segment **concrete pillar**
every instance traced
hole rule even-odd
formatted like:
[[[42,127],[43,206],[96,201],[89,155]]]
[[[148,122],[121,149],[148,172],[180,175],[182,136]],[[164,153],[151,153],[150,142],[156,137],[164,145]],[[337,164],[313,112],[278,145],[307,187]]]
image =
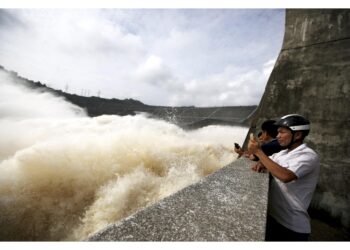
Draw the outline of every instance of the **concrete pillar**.
[[[264,94],[256,112],[252,119],[250,132],[258,131],[262,122],[266,119],[277,118],[290,113],[297,113],[308,117],[312,123],[311,130],[306,142],[319,153],[321,160],[321,169],[319,182],[312,204],[314,208],[326,211],[335,218],[339,218],[345,227],[350,227],[350,197],[349,193],[350,169],[350,43],[350,9],[324,9],[320,10],[306,9],[293,9],[286,11],[285,36],[282,49],[267,84]]]

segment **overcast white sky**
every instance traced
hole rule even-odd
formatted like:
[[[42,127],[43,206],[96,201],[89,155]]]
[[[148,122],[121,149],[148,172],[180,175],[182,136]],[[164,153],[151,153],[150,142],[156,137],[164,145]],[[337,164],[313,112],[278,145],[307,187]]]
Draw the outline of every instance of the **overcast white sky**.
[[[104,9],[0,9],[0,64],[6,68],[17,72],[23,77],[44,83],[54,88],[81,95],[90,95],[120,99],[133,98],[152,105],[181,106],[185,105],[206,106],[226,106],[258,104],[262,95],[270,73],[280,51],[284,34],[285,10],[281,9]]]

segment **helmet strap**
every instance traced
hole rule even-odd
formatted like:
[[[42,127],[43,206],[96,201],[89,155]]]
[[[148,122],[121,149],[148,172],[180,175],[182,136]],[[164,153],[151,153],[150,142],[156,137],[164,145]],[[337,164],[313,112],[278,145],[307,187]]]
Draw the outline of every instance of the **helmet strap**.
[[[303,140],[301,139],[295,139],[297,140],[294,139],[295,133],[298,131],[295,131],[291,130],[292,135],[292,139],[288,146],[286,148],[290,149],[294,144],[299,142]]]

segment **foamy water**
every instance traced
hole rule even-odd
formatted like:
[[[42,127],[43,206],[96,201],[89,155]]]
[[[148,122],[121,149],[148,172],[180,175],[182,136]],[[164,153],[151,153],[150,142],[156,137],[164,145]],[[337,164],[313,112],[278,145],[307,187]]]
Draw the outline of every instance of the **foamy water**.
[[[0,102],[0,240],[82,240],[109,224],[117,221],[175,192],[226,165],[235,160],[236,155],[231,152],[233,142],[242,143],[247,132],[246,128],[237,127],[211,126],[193,131],[185,131],[172,124],[140,115],[134,116],[102,116],[93,118],[85,117],[78,107],[72,107],[58,98],[50,96],[51,104],[46,103],[46,97],[40,100],[40,105],[31,108],[34,115],[23,112],[21,106],[30,104],[18,101],[9,94],[6,101]],[[56,109],[67,112],[56,112],[64,115],[55,118]],[[3,83],[1,92],[7,88]],[[42,94],[29,92],[34,96]],[[12,115],[6,115],[10,108]]]

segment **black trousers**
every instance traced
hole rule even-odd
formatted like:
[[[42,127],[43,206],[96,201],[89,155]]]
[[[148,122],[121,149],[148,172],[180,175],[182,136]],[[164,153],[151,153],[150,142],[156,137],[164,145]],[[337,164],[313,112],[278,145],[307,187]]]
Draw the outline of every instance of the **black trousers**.
[[[308,241],[309,234],[305,233],[299,233],[291,230],[278,223],[274,218],[268,215],[267,217],[266,232],[265,240],[268,241]]]

